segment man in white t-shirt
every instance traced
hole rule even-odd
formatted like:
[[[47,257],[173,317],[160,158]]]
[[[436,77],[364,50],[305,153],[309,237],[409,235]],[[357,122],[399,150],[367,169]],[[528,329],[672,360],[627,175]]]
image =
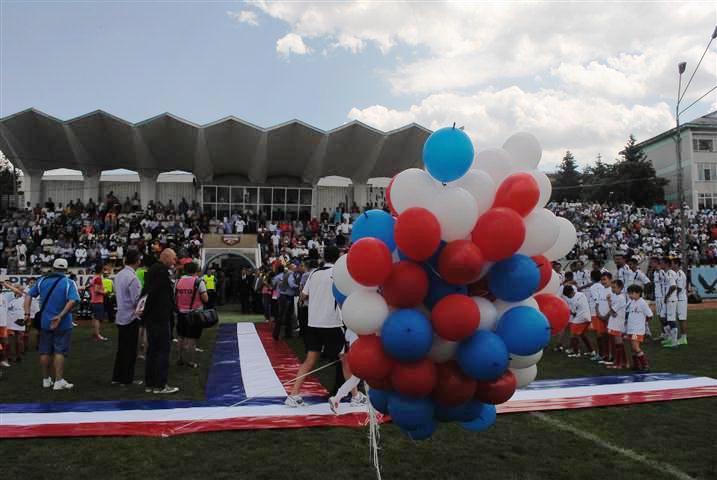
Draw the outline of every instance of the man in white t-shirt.
[[[333,263],[339,258],[339,250],[335,247],[326,247],[324,266],[315,270],[308,278],[301,293],[301,297],[305,303],[308,299],[308,324],[304,337],[307,353],[306,358],[300,367],[290,395],[286,398],[285,405],[292,407],[298,407],[303,405],[303,400],[299,393],[306,374],[313,370],[321,355],[322,351],[329,361],[335,361],[345,345],[343,326],[339,309],[333,294],[333,279],[332,275]]]

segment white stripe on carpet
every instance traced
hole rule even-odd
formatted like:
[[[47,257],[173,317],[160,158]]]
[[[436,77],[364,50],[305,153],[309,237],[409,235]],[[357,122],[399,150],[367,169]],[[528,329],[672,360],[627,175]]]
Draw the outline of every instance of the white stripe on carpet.
[[[244,388],[247,398],[262,397],[286,397],[286,392],[274,370],[253,323],[245,322],[236,323],[237,329],[237,338],[242,379]]]

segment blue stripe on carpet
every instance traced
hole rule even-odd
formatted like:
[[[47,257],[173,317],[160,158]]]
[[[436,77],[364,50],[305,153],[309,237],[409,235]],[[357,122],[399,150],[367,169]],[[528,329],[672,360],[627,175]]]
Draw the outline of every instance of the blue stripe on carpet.
[[[206,386],[206,400],[234,403],[246,399],[246,394],[244,389],[240,365],[237,337],[237,324],[221,324],[217,334],[211,367]]]
[[[524,387],[520,390],[538,390],[554,388],[564,388],[590,386],[609,385],[615,384],[647,382],[669,380],[683,380],[695,377],[691,375],[666,373],[657,373],[639,374],[632,374],[613,376],[584,377],[567,379],[547,380],[541,380],[533,382],[526,387]]]

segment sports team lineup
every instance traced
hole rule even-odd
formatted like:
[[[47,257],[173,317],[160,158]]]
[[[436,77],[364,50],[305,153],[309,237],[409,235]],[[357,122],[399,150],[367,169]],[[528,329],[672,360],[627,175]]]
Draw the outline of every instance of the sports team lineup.
[[[319,2],[165,3],[43,3],[2,0],[0,54],[0,442],[8,478],[41,478],[59,473],[82,479],[146,478],[347,479],[602,479],[607,468],[620,478],[652,480],[717,479],[717,186],[716,8],[703,3],[533,4]]]

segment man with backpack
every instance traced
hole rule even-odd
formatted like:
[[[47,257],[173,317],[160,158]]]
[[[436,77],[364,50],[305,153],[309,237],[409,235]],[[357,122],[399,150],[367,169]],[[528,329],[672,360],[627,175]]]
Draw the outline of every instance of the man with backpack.
[[[37,314],[39,322],[35,321],[35,326],[39,328],[39,344],[40,362],[43,378],[43,388],[53,387],[54,391],[69,389],[75,386],[64,379],[64,357],[70,351],[71,336],[73,325],[71,312],[76,302],[80,300],[76,284],[66,276],[68,265],[67,260],[61,258],[55,260],[53,264],[53,272],[43,277],[29,290],[24,302],[25,322],[31,322],[31,302],[33,297],[40,297],[40,310]],[[51,366],[54,371],[54,382],[50,374]]]

